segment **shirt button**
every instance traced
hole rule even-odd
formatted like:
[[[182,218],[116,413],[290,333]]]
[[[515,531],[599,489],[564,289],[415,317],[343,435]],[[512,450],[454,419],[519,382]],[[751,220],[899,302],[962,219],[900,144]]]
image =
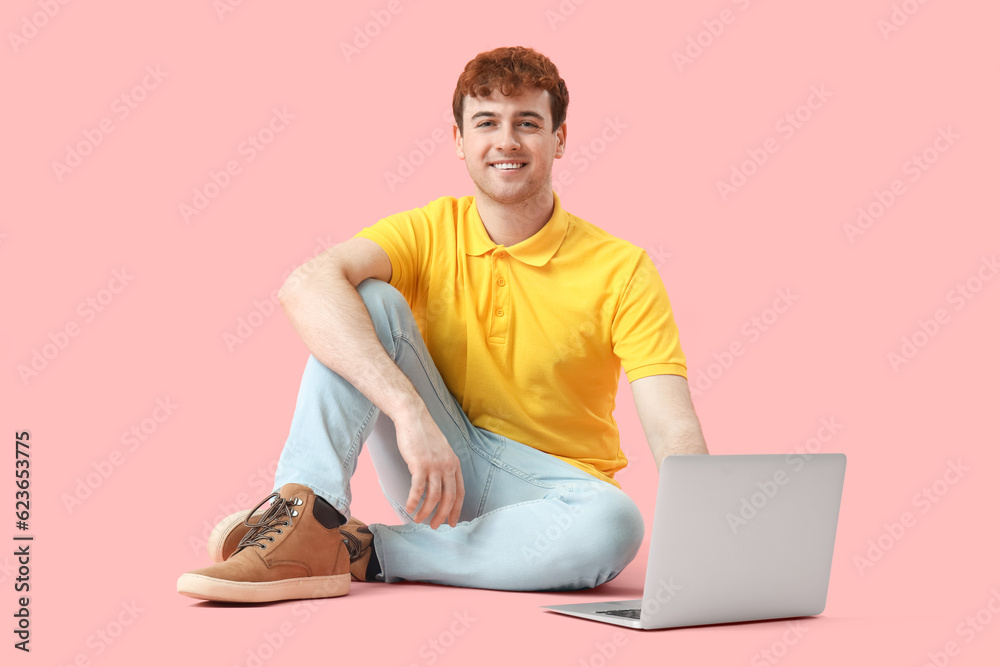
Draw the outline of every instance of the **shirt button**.
[[[503,316],[504,312],[503,310],[498,308],[496,311],[496,314],[499,318],[499,316]]]
[[[500,278],[499,280],[498,278],[497,284],[500,286],[504,286],[506,283],[504,279]]]
[[[501,250],[496,253],[498,258],[502,258],[505,256],[505,252]]]

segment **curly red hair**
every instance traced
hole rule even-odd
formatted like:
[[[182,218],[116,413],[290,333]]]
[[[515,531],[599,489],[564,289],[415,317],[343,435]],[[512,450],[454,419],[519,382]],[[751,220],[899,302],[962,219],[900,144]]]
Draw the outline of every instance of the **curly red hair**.
[[[453,114],[460,133],[463,129],[464,100],[466,95],[474,97],[489,96],[497,87],[504,96],[520,94],[525,88],[538,88],[548,91],[554,132],[565,122],[569,98],[567,88],[556,67],[546,56],[528,47],[512,47],[503,47],[479,54],[467,64],[457,83],[453,98]]]

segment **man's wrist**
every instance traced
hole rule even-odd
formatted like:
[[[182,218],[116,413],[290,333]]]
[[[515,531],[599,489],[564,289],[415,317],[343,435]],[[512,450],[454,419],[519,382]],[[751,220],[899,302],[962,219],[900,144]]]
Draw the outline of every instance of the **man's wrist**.
[[[386,414],[395,422],[400,422],[404,423],[416,421],[429,414],[425,403],[414,388],[409,391],[404,391],[398,394]]]

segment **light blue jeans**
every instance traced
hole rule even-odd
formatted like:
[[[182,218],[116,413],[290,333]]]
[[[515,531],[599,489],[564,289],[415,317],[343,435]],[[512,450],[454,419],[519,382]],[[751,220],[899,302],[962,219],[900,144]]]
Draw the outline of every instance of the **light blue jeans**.
[[[384,349],[411,381],[460,460],[466,494],[457,526],[429,527],[430,517],[418,524],[403,510],[410,489],[410,473],[397,447],[393,422],[356,388],[311,355],[307,361],[288,438],[276,470],[275,489],[292,482],[307,485],[347,517],[351,517],[351,480],[363,444],[367,442],[381,488],[404,525],[370,524],[385,582],[416,581],[467,587],[507,590],[570,590],[591,588],[615,578],[634,558],[643,538],[644,522],[636,504],[618,488],[544,452],[472,425],[436,369],[406,300],[392,285],[370,278],[357,285]]]

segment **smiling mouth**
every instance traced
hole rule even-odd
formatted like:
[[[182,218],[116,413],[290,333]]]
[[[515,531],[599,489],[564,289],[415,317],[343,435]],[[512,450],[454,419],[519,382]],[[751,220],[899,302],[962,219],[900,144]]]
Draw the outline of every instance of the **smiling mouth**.
[[[503,171],[515,171],[526,166],[527,163],[509,162],[499,162],[497,163],[493,163],[489,165],[492,168]]]

